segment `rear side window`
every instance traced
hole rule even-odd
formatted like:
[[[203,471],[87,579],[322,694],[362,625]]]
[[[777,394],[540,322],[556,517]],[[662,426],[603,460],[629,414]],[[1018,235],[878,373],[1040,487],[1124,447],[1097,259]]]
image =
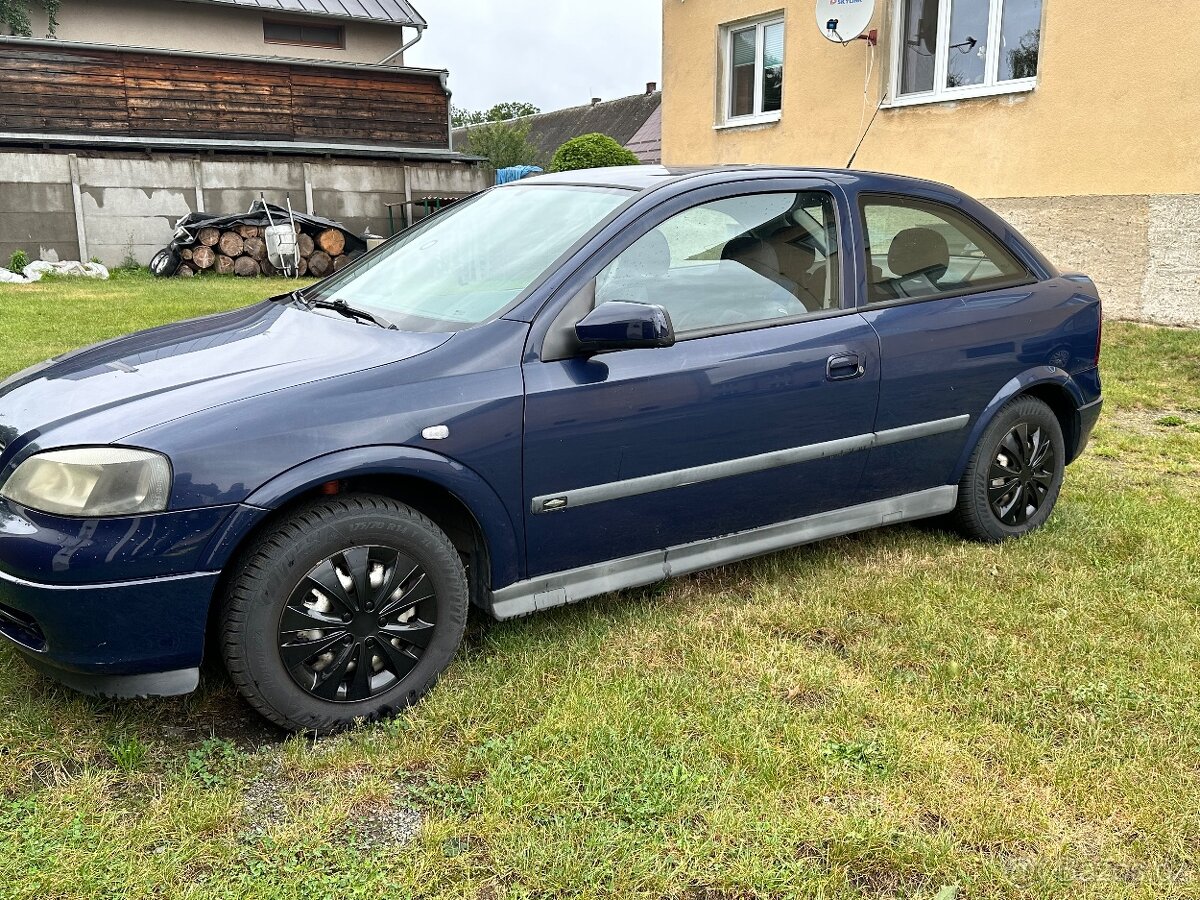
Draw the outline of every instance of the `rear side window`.
[[[984,291],[1025,282],[1030,278],[1028,271],[996,238],[972,220],[950,207],[909,198],[867,196],[861,201],[867,244],[868,303],[875,303]]]

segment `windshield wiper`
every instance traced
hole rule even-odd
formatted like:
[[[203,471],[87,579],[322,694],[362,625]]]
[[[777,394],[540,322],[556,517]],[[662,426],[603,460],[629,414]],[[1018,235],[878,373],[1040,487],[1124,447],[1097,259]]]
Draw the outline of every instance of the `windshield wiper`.
[[[328,309],[348,318],[369,322],[387,330],[400,330],[397,326],[386,319],[364,309],[352,306],[343,300],[329,301],[316,299],[310,300],[304,299],[300,292],[296,291],[292,295],[297,301],[305,304],[311,309]]]

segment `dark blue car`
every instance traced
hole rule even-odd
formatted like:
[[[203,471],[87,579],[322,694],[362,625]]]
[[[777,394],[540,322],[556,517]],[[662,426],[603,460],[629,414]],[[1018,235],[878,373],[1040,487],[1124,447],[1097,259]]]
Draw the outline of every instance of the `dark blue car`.
[[[970,538],[993,542],[1021,536],[1044,524],[1100,413],[1100,299],[1088,277],[1062,273],[986,207],[941,184],[858,172],[753,167],[682,172],[644,166],[544,176],[492,189],[423,222],[324,282],[241,310],[155,329],[63,356],[0,383],[0,631],[32,665],[81,690],[117,696],[173,695],[194,689],[204,652],[221,654],[234,683],[259,712],[286,728],[321,733],[404,709],[430,689],[459,646],[470,604],[501,620],[812,541],[893,523],[946,515]]]

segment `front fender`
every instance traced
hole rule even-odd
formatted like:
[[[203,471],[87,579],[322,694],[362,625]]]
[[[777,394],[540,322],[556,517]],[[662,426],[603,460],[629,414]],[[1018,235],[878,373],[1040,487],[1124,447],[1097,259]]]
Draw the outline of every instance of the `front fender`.
[[[491,486],[473,470],[454,460],[429,451],[406,446],[378,445],[340,451],[312,459],[281,474],[254,491],[209,550],[211,569],[222,569],[246,536],[274,510],[328,482],[366,476],[402,476],[416,478],[440,487],[452,494],[472,512],[487,542],[491,566],[491,585],[497,589],[520,580],[519,560],[523,559],[518,532],[507,509]]]
[[[1015,397],[1035,387],[1049,385],[1065,391],[1071,398],[1076,411],[1090,402],[1068,371],[1052,366],[1039,366],[1025,371],[1007,382],[989,403],[975,421],[961,456],[955,468],[953,484],[960,480],[973,453],[983,434],[1001,408]]]

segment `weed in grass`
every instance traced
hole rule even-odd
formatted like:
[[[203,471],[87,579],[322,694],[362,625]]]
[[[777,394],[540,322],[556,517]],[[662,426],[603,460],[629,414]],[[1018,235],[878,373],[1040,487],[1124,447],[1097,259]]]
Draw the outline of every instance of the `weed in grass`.
[[[200,746],[187,751],[187,770],[190,775],[196,778],[208,788],[224,787],[228,782],[230,774],[240,755],[236,745],[226,739],[214,738],[205,739]]]
[[[826,741],[820,748],[821,757],[828,761],[839,764],[864,774],[883,775],[891,771],[892,767],[890,756],[880,744],[874,741],[852,741],[848,742]]]
[[[108,750],[117,766],[127,773],[135,771],[141,767],[147,756],[148,748],[137,736],[132,734],[117,738],[109,745]]]
[[[1185,426],[1189,423],[1181,416],[1172,414],[1156,419],[1154,424],[1164,427],[1175,428]]]
[[[143,268],[136,257],[134,246],[135,246],[135,235],[130,231],[126,242],[124,255],[121,263],[120,268],[128,272],[138,271]]]
[[[10,257],[8,263],[8,269],[13,272],[20,274],[24,268],[30,264],[30,259],[26,251],[19,249],[13,252]]]

